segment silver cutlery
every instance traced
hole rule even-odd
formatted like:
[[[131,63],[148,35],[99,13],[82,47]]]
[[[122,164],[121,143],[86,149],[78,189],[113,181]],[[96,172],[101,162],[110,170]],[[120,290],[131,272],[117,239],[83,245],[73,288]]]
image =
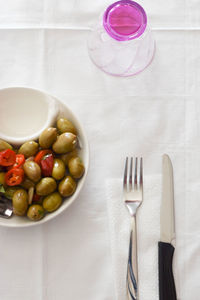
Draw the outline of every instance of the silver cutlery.
[[[6,218],[10,218],[11,217],[13,213],[12,202],[6,198],[2,195],[0,193],[0,217]]]
[[[161,232],[159,246],[159,300],[177,300],[176,291],[173,273],[172,266],[174,250],[174,246],[172,244],[175,239],[175,226],[174,203],[174,190],[173,173],[173,169],[171,161],[168,155],[165,154],[163,157],[163,175],[162,196],[161,209],[160,220]]]
[[[128,261],[127,270],[127,300],[138,300],[138,268],[137,245],[137,234],[136,217],[137,211],[143,200],[143,160],[144,159],[140,158],[140,163],[138,162],[138,158],[135,158],[134,175],[133,174],[133,158],[128,159],[128,156],[125,162],[125,166],[123,182],[123,196],[124,202],[131,216],[132,221],[131,226],[130,238],[129,247]]]

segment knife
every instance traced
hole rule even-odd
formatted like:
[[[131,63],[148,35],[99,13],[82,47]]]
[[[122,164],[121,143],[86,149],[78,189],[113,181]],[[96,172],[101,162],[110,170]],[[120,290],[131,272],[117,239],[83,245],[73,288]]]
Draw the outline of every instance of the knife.
[[[173,256],[175,248],[172,243],[175,238],[175,227],[174,204],[174,192],[173,173],[173,169],[171,161],[168,155],[164,154],[163,157],[163,174],[162,197],[161,205],[160,222],[161,229],[160,238],[160,242],[158,243],[159,253],[159,300],[176,300],[177,298],[172,266],[173,262]]]

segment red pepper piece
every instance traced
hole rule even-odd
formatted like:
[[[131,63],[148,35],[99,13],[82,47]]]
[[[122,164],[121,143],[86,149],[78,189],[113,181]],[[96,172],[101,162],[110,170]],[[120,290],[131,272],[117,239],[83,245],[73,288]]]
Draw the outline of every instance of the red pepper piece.
[[[35,193],[33,196],[33,197],[32,201],[35,202],[39,202],[41,198],[41,196],[39,196],[39,195]]]
[[[38,152],[34,159],[35,162],[40,165],[42,160],[44,156],[48,154],[52,154],[52,151],[49,149],[44,149],[46,150],[42,150]]]
[[[12,186],[18,185],[23,181],[24,177],[24,170],[20,168],[14,168],[10,170],[6,173],[5,178],[5,180],[7,185]]]
[[[22,154],[17,154],[16,156],[16,160],[14,166],[13,164],[13,168],[18,168],[22,166],[24,164],[25,160],[25,156]]]
[[[43,160],[42,158],[40,165],[41,163],[41,167],[42,173],[44,176],[50,176],[52,175],[52,171],[54,163],[53,155],[51,154],[47,155]]]
[[[16,158],[16,154],[13,150],[9,149],[7,149],[5,150],[0,152],[0,165],[3,166],[12,166],[15,162]]]

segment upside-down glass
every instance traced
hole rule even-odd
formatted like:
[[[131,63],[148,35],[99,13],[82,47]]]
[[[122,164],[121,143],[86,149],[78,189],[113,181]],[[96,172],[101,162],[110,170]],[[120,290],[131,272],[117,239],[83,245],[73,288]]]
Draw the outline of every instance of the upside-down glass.
[[[88,41],[88,46],[89,56],[96,66],[107,73],[117,76],[128,76],[137,74],[146,68],[151,62],[153,58],[155,49],[155,43],[151,31],[147,25],[147,16],[143,8],[136,2],[129,0],[122,0],[116,2],[109,6],[101,17],[98,23],[91,31]]]

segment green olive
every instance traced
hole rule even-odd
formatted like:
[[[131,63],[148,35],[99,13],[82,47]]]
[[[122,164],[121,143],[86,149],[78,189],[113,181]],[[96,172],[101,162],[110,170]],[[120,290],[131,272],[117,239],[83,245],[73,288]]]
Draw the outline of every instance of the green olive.
[[[55,210],[59,208],[62,202],[62,198],[58,192],[55,192],[51,194],[44,198],[43,202],[43,206],[46,211],[51,212],[55,211]]]
[[[5,174],[7,173],[3,172],[0,172],[0,185],[6,186],[5,179]]]
[[[27,192],[23,189],[18,189],[14,194],[12,200],[13,207],[13,211],[15,215],[21,216],[25,215],[28,207],[28,196]]]
[[[35,187],[35,183],[32,181],[27,177],[26,177],[21,184],[22,187],[27,190],[31,187]]]
[[[85,169],[81,159],[79,158],[81,157],[72,157],[69,161],[68,165],[69,171],[72,176],[77,179],[81,177],[83,174]]]
[[[9,186],[5,188],[5,192],[4,196],[9,199],[12,200],[14,193],[18,190],[22,188],[18,186]]]
[[[12,146],[8,143],[1,139],[0,140],[0,151],[2,151],[8,149],[13,149]]]
[[[41,196],[45,196],[50,194],[56,190],[57,185],[55,179],[54,179],[50,177],[46,177],[42,178],[36,186],[36,193]]]
[[[53,150],[58,154],[63,154],[71,151],[74,150],[77,144],[77,137],[73,133],[67,132],[65,133],[64,133],[59,136],[58,137],[56,141],[53,145]]]
[[[28,210],[27,215],[27,216],[30,220],[35,221],[41,220],[44,216],[44,210],[42,206],[37,204],[33,204],[35,205],[31,205]]]
[[[74,150],[65,154],[60,155],[60,157],[66,166],[68,166],[68,163],[71,158],[77,156],[78,154],[78,153],[77,149],[74,149]]]
[[[57,137],[57,129],[52,127],[45,129],[41,134],[39,138],[39,143],[42,148],[46,148],[46,149],[51,147],[52,144],[56,141]]]
[[[52,173],[52,177],[56,179],[56,180],[60,180],[64,177],[66,170],[66,168],[64,162],[60,159],[56,158],[55,157],[54,162]]]
[[[73,134],[77,135],[77,131],[73,124],[72,123],[72,122],[65,118],[59,118],[61,119],[57,120],[57,127],[60,133],[69,132],[73,133]]]
[[[26,158],[33,156],[38,152],[38,148],[39,146],[37,142],[33,141],[28,141],[26,142],[20,147],[18,152],[19,154],[23,154]]]
[[[70,176],[66,176],[59,184],[58,189],[60,194],[64,197],[70,196],[74,193],[76,189],[76,185],[77,185],[75,180]]]
[[[26,175],[30,180],[34,182],[38,182],[40,180],[41,176],[41,171],[40,167],[36,162],[32,161],[26,161],[23,166],[24,170],[24,171]]]

